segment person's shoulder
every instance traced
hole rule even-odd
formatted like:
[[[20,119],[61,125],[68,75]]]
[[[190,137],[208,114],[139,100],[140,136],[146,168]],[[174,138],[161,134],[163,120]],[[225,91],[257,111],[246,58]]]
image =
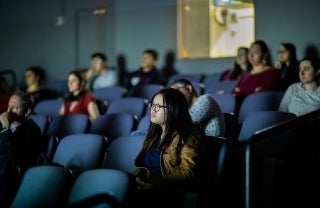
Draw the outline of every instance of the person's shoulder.
[[[208,93],[200,95],[197,99],[196,102],[203,103],[210,103],[212,105],[217,105],[217,102],[211,94]]]
[[[18,126],[15,132],[16,133],[17,131],[17,134],[29,134],[24,136],[26,136],[31,135],[35,137],[41,136],[41,130],[39,126],[37,125],[35,121],[30,118],[27,118],[23,123]]]
[[[214,97],[210,94],[208,93],[204,93],[206,94],[203,94],[199,96],[198,95],[197,101],[199,99],[200,100],[204,100],[213,101],[211,100],[215,101]]]
[[[297,83],[292,83],[292,84],[288,86],[287,90],[299,89],[303,89],[301,82],[295,82]]]

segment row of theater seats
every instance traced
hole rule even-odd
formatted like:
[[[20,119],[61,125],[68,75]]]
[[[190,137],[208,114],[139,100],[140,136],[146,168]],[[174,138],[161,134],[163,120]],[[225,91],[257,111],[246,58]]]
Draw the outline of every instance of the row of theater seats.
[[[320,164],[318,159],[320,155],[320,143],[317,135],[320,119],[320,110],[308,114],[290,119],[263,129],[251,136],[241,148],[234,147],[227,138],[213,137],[206,137],[208,148],[206,152],[208,161],[204,161],[208,168],[208,175],[205,179],[207,185],[203,189],[191,190],[185,194],[186,207],[227,207],[279,207],[286,206],[320,204],[317,200],[318,191],[311,191],[319,186],[320,182],[318,175],[320,171]],[[134,168],[134,160],[144,141],[146,136],[121,136],[110,142],[102,135],[84,133],[86,134],[71,134],[60,139],[53,155],[53,161],[71,171],[66,171],[60,167],[37,166],[27,171],[23,178],[11,207],[66,207],[92,207],[96,205],[107,204],[111,207],[119,207],[114,205],[121,205],[129,203],[130,208],[130,191],[133,187],[131,178]],[[114,177],[121,180],[108,180]]]
[[[29,169],[23,177],[16,195],[10,207],[93,207],[95,203],[101,202],[106,207],[122,207],[126,201],[127,191],[133,187],[132,175],[128,172],[132,172],[133,164],[130,153],[135,154],[141,147],[144,137],[120,137],[116,140],[121,143],[122,149],[115,143],[109,143],[104,136],[96,134],[73,134],[61,138],[54,152],[52,160],[55,164],[59,164],[61,166],[40,165]],[[119,166],[125,157],[122,170],[111,165],[116,164]],[[123,151],[125,149],[130,151]]]
[[[235,100],[231,93],[212,94],[216,99],[220,105],[224,113],[226,120],[227,133],[226,138],[231,141],[231,147],[228,152],[227,162],[223,165],[227,166],[224,177],[226,185],[224,186],[230,193],[231,200],[227,202],[220,198],[218,201],[224,201],[224,203],[231,203],[231,207],[238,207],[245,204],[252,203],[251,200],[257,196],[250,191],[246,192],[247,188],[245,183],[252,180],[248,175],[258,174],[260,176],[261,174],[256,172],[256,168],[250,168],[254,166],[247,162],[249,157],[251,158],[253,154],[246,153],[248,145],[251,145],[251,139],[261,132],[263,134],[264,130],[283,123],[294,121],[297,119],[294,115],[276,111],[284,92],[259,92],[249,96],[243,101],[238,115],[234,115],[234,111]],[[131,103],[126,103],[126,100],[133,100],[132,97],[122,95],[113,100],[112,99],[106,100],[107,108],[105,114],[109,114],[108,110],[113,108],[120,109],[118,113],[128,112],[127,108],[131,108],[138,105]],[[148,111],[143,110],[141,114],[137,113],[133,113],[136,117],[138,123],[145,121],[145,124],[135,128],[137,130],[146,130],[149,119]],[[187,193],[186,200],[192,204],[195,198],[199,198],[198,193]],[[265,166],[264,161],[262,167],[269,169],[272,173],[275,168],[279,168],[278,164],[274,166]],[[144,105],[143,109],[147,109],[147,97],[140,97],[143,101]],[[279,141],[293,137],[292,134],[288,135],[285,133],[283,137]],[[207,196],[201,197],[212,204],[218,200],[209,200]],[[288,160],[280,160],[281,164],[287,167]],[[286,149],[281,147],[279,153],[283,150],[285,155],[287,153]],[[287,174],[291,174],[290,171],[283,171]],[[260,194],[260,190],[252,189]],[[261,172],[266,175],[265,169]],[[284,144],[292,144],[289,142],[284,142]],[[211,153],[216,155],[216,150]],[[105,96],[108,94],[104,92],[103,95]],[[104,128],[107,132],[109,128]],[[285,202],[280,199],[281,203]],[[289,159],[289,163],[293,162]],[[274,174],[278,177],[278,173]],[[138,99],[136,96],[134,99]],[[273,162],[278,160],[272,160]],[[258,194],[260,198],[262,196]],[[266,199],[269,199],[267,195]]]
[[[196,88],[200,87],[202,88],[205,86],[211,86],[215,83],[219,83],[222,72],[217,72],[215,73],[208,74],[190,73],[181,73],[175,74],[170,76],[165,85],[165,86],[169,86],[173,81],[180,78],[184,78],[196,84]],[[67,80],[59,79],[55,79],[57,80],[48,80],[44,83],[44,87],[47,88],[52,89],[58,92],[60,94],[64,96],[68,89],[67,86]],[[198,84],[196,83],[200,83],[202,85],[197,86]],[[125,94],[126,92],[126,88],[124,92]],[[228,84],[231,85],[233,84]]]
[[[135,168],[134,163],[134,159],[140,150],[145,139],[145,136],[126,136],[118,137],[110,143],[103,136],[95,134],[73,134],[64,137],[60,140],[53,157],[53,162],[64,167],[50,166],[41,165],[28,169],[23,177],[15,197],[11,206],[13,208],[26,207],[98,207],[98,205],[105,207],[130,207],[130,197],[135,186],[134,185],[133,173]],[[191,189],[185,194],[186,203],[193,203],[195,195],[207,200],[201,203],[213,202],[217,203],[222,190],[220,185],[225,169],[225,163],[230,144],[227,139],[216,137],[206,137],[207,147],[205,150],[207,160],[202,161],[204,166],[208,167],[206,174],[207,178],[201,188]],[[208,196],[209,193],[215,195],[213,200],[212,196]]]
[[[276,123],[282,121],[283,119],[295,117],[292,113],[277,112],[277,109],[280,103],[284,93],[280,91],[265,91],[249,95],[242,103],[240,107],[237,115],[235,114],[236,98],[230,93],[216,94],[212,94],[220,106],[224,114],[226,126],[226,133],[225,137],[238,142],[239,135],[244,122],[246,123],[244,126],[252,132]],[[131,125],[123,125],[126,126],[131,126],[130,131],[141,130],[142,129],[146,131],[150,114],[150,110],[148,108],[148,99],[145,97],[124,97],[110,90],[115,87],[111,87],[104,89],[99,89],[101,93],[104,97],[96,95],[96,97],[106,103],[107,103],[105,111],[100,118],[93,122],[93,133],[104,133],[103,130],[114,126],[108,126],[108,120],[123,122],[124,124],[129,122]],[[48,117],[50,121],[57,117],[59,109],[63,101],[60,99],[55,99],[53,100],[44,100],[40,102],[34,107],[33,116],[38,115],[44,115]],[[111,119],[110,114],[130,114],[134,116],[135,123],[132,118],[125,118],[131,122],[115,118]],[[257,114],[255,113],[261,111],[276,111],[269,114],[270,119],[266,119],[266,115]],[[64,128],[70,128],[68,125],[62,126],[61,131],[65,131]],[[114,99],[107,98],[109,91]],[[141,120],[145,122],[139,126],[138,130],[137,126]],[[250,114],[253,122],[249,119],[245,122],[245,121]],[[48,130],[51,136],[55,130]],[[129,130],[120,129],[124,132],[128,132]],[[39,122],[43,125],[46,122]],[[115,98],[115,93],[118,96]],[[107,90],[104,93],[103,90]],[[103,128],[104,124],[106,128]],[[48,128],[46,126],[42,128]]]

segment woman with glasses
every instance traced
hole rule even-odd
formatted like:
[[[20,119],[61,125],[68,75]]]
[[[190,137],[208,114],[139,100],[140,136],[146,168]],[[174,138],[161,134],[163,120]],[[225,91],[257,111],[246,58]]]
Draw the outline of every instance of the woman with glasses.
[[[137,188],[137,195],[134,199],[138,201],[137,205],[141,206],[141,201],[146,202],[145,206],[159,207],[163,207],[165,202],[172,204],[170,197],[174,197],[176,202],[182,202],[182,199],[178,200],[176,193],[177,189],[181,188],[181,184],[187,184],[197,178],[199,171],[199,162],[203,143],[204,133],[196,123],[193,123],[188,110],[188,105],[185,96],[179,90],[171,88],[167,88],[161,90],[155,94],[150,103],[151,118],[149,127],[143,147],[135,160],[136,169],[135,173]]]

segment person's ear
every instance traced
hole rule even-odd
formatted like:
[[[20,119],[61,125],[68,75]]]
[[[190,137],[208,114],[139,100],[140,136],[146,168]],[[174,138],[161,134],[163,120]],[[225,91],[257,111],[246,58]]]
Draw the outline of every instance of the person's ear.
[[[193,91],[192,86],[190,85],[186,85],[186,87],[189,93],[191,94]]]

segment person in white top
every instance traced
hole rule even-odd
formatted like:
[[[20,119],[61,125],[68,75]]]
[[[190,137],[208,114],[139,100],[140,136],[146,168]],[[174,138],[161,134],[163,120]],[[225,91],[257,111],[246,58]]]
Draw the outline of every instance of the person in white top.
[[[225,125],[224,116],[222,111],[219,105],[215,99],[209,94],[198,95],[192,84],[189,80],[183,79],[179,79],[171,83],[170,87],[178,90],[182,92],[185,96],[187,100],[189,107],[189,112],[194,122],[198,122],[202,125],[206,135],[211,136],[218,136],[225,137]]]
[[[281,111],[293,113],[298,116],[300,116],[309,113],[318,109],[320,109],[320,89],[319,85],[320,63],[320,59],[310,58],[306,57],[301,60],[299,66],[299,74],[300,82],[296,83],[290,85],[286,91],[280,104],[278,110]]]
[[[119,77],[117,71],[108,68],[107,63],[107,58],[105,54],[103,53],[95,53],[91,55],[91,68],[88,69],[85,74],[86,79],[87,83],[86,88],[90,90],[94,90],[99,88],[113,86],[119,84]]]

